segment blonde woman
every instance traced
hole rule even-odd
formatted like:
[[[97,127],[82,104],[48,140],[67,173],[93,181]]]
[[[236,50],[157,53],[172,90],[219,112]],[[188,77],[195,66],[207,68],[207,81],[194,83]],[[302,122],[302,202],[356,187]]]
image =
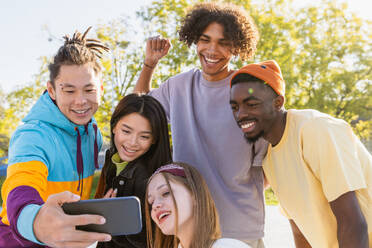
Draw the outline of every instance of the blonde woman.
[[[206,184],[204,180],[196,169],[184,163],[173,163],[161,167],[153,174],[149,180],[146,194],[147,200],[145,206],[148,240],[148,247],[153,248],[205,248],[209,247],[216,248],[249,248],[248,245],[238,240],[226,238],[221,238],[221,234],[218,214],[213,200]],[[151,226],[151,222],[155,224]],[[155,226],[155,230],[151,229]]]

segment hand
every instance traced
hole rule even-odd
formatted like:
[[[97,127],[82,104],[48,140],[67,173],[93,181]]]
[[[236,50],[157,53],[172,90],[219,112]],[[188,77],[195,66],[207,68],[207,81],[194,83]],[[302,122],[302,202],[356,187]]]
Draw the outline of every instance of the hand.
[[[158,36],[154,37],[150,37],[147,41],[146,43],[146,47],[145,64],[146,64],[151,67],[155,67],[160,59],[166,55],[167,55],[171,46],[169,39],[165,39]]]
[[[117,189],[113,190],[111,187],[104,196],[103,198],[115,198],[117,194]]]
[[[51,195],[39,211],[35,218],[33,226],[36,238],[41,242],[51,247],[87,247],[97,241],[107,241],[111,240],[111,236],[107,234],[81,231],[74,228],[79,225],[96,224],[104,224],[105,220],[102,216],[94,215],[66,215],[61,207],[65,203],[78,201],[80,197],[67,191],[60,193]]]

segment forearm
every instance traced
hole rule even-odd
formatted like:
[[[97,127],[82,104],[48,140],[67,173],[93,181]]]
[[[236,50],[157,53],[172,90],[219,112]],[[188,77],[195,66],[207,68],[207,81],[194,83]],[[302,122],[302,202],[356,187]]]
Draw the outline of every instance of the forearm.
[[[356,221],[353,223],[338,223],[337,228],[337,235],[339,246],[341,248],[368,248],[369,246],[368,241],[369,243],[368,234],[368,229],[366,221],[365,222],[364,217],[362,221]]]
[[[13,189],[9,194],[7,198],[7,216],[9,223],[10,228],[13,234],[17,239],[18,241],[26,244],[30,241],[34,243],[38,243],[33,231],[33,222],[35,217],[39,210],[41,205],[44,203],[39,194],[35,189],[29,186],[20,186]]]
[[[330,206],[336,218],[337,224],[337,237],[340,248],[368,248],[369,244],[368,235],[368,229],[366,221],[364,216],[361,210],[357,199],[354,191],[350,191],[342,195],[335,200],[330,202]]]
[[[143,67],[137,82],[134,88],[133,92],[138,93],[147,93],[149,92],[151,88],[151,84],[153,73],[155,69],[156,65],[151,68],[150,67],[150,66],[143,65]]]
[[[306,239],[302,233],[294,222],[293,220],[289,220],[293,234],[294,242],[296,247],[299,248],[311,248],[311,246]]]

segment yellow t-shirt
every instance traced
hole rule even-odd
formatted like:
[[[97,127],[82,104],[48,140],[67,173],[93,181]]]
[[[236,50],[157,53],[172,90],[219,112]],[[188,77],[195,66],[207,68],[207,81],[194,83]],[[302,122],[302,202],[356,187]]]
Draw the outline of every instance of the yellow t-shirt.
[[[314,110],[288,110],[286,126],[281,140],[275,147],[269,146],[267,155],[263,162],[263,167],[265,174],[283,209],[290,219],[295,222],[313,248],[331,248],[338,247],[336,219],[328,203],[335,200],[341,195],[354,190],[362,211],[368,224],[369,240],[369,246],[372,247],[372,156],[356,136],[348,124],[344,121],[319,112]]]

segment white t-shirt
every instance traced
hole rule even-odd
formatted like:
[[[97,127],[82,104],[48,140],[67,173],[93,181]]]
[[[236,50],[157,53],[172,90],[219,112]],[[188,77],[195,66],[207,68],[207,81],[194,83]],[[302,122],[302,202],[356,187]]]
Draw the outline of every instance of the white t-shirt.
[[[216,240],[211,247],[212,248],[251,248],[249,245],[241,241],[236,239],[226,238],[222,238],[217,240]],[[181,244],[180,245],[179,243],[178,248],[183,248]]]

